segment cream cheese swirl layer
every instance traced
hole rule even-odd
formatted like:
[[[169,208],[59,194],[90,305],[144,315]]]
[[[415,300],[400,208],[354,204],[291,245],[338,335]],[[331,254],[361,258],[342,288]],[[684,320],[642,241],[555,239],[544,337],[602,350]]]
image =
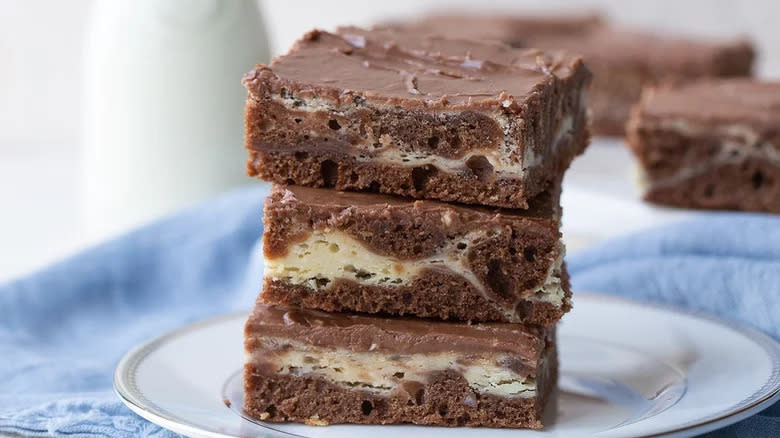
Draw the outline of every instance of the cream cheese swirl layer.
[[[347,279],[366,286],[397,286],[411,283],[423,270],[439,267],[446,268],[454,273],[463,277],[488,299],[490,298],[484,286],[471,269],[467,261],[468,248],[473,241],[485,234],[486,230],[473,231],[458,239],[450,242],[436,254],[427,258],[416,260],[400,260],[368,251],[361,242],[340,230],[313,231],[305,240],[292,245],[284,256],[265,259],[265,277],[277,281],[283,281],[293,284],[307,286],[314,291],[327,289],[336,279]],[[558,258],[551,264],[544,284],[527,299],[550,303],[556,306],[563,306],[564,296],[560,278],[564,252],[562,242]]]
[[[438,371],[453,370],[462,375],[474,391],[481,394],[489,394],[504,397],[534,397],[536,393],[536,382],[535,378],[518,374],[509,368],[501,365],[502,359],[501,355],[476,359],[464,362],[454,353],[391,355],[368,352],[354,352],[344,349],[334,349],[330,350],[298,345],[293,341],[284,341],[293,348],[286,351],[258,351],[254,353],[258,361],[270,363],[277,374],[290,374],[300,376],[319,376],[341,385],[377,393],[389,393],[401,387],[404,382],[414,382],[425,383],[431,374]]]

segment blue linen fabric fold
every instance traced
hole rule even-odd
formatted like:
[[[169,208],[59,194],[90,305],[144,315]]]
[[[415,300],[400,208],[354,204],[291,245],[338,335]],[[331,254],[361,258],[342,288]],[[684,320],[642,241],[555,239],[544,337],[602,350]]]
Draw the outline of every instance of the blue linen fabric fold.
[[[567,257],[567,265],[574,290],[608,293],[648,302],[660,302],[695,311],[701,311],[750,326],[771,335],[776,340],[780,339],[780,217],[767,215],[744,213],[703,213],[694,219],[669,226],[660,227],[613,240]],[[703,435],[709,438],[761,438],[780,437],[780,402],[759,413],[734,425]]]
[[[113,371],[121,356],[135,344],[182,325],[214,315],[250,308],[259,292],[262,261],[260,246],[262,198],[268,193],[265,184],[254,188],[238,190],[90,249],[25,278],[0,286],[0,432],[33,436],[82,437],[164,437],[176,435],[142,419],[124,407],[111,391]],[[747,214],[706,214],[692,221],[628,236],[567,257],[575,289],[611,293],[637,299],[669,303],[689,309],[701,310],[759,328],[778,339],[780,330],[780,218]],[[780,437],[780,403],[740,423],[712,433],[709,437]]]
[[[112,373],[118,361],[133,345],[196,320],[251,307],[259,291],[262,260],[258,244],[262,231],[262,202],[268,190],[264,184],[256,188],[231,192],[217,199],[95,247],[27,277],[0,287],[0,431],[34,436],[135,437],[163,437],[176,435],[145,421],[127,409],[112,392]]]

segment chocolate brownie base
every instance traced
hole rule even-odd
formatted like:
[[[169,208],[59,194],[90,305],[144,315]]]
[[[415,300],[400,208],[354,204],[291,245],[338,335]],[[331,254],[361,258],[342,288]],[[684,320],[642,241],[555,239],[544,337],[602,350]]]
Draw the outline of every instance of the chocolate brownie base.
[[[652,89],[648,89],[634,111],[628,127],[628,143],[638,160],[645,190],[645,200],[679,207],[740,210],[761,212],[780,213],[780,118],[775,110],[780,104],[780,85],[747,80],[731,79]]]
[[[392,319],[343,314],[334,314],[258,304],[246,325],[245,333],[248,361],[245,367],[245,387],[244,410],[250,416],[268,422],[300,422],[313,425],[324,425],[341,423],[384,424],[407,423],[448,426],[518,427],[541,428],[544,410],[556,385],[558,367],[554,329],[542,329],[514,324],[482,324],[452,323],[414,319]]]
[[[737,164],[723,164],[704,173],[686,178],[675,183],[663,184],[648,187],[644,195],[644,199],[654,203],[678,207],[727,210],[739,210],[780,214],[780,166],[749,158]]]
[[[559,231],[559,187],[556,183],[555,189],[535,197],[529,210],[508,210],[447,204],[434,201],[417,201],[380,195],[289,186],[275,186],[265,204],[264,225],[265,287],[260,297],[268,303],[289,304],[331,311],[351,311],[463,320],[517,322],[552,325],[570,308],[570,293],[563,262],[564,250]]]
[[[247,376],[244,406],[244,412],[251,417],[269,422],[296,422],[316,426],[345,423],[360,424],[396,424],[407,423],[438,426],[469,426],[542,429],[545,409],[556,409],[548,403],[556,384],[557,370],[550,370],[554,377],[547,381],[547,388],[538,397],[510,399],[495,396],[475,394],[461,375],[453,372],[442,372],[425,385],[413,385],[415,393],[390,396],[384,396],[331,383],[325,379],[309,376],[275,375],[265,375],[252,364],[247,364],[245,370]]]
[[[550,326],[558,322],[563,315],[571,309],[571,294],[567,272],[564,264],[561,275],[561,287],[565,291],[562,306],[537,300],[520,299],[515,306],[514,317],[510,318],[482,295],[469,281],[458,275],[449,275],[434,271],[426,272],[408,285],[392,287],[367,287],[351,280],[341,279],[335,281],[326,293],[318,293],[309,287],[266,278],[261,296],[264,302],[337,312],[350,311],[406,316],[404,315],[447,320],[497,321],[529,323]]]
[[[402,47],[385,32],[373,32],[345,27],[342,35],[313,31],[300,40],[290,53],[245,75],[244,82],[249,91],[246,109],[246,146],[250,153],[248,174],[279,183],[386,193],[419,198],[527,209],[529,200],[559,178],[574,157],[585,149],[588,139],[584,92],[591,75],[580,59],[557,52],[547,54],[534,50],[520,50],[496,43],[445,40],[434,37],[403,41],[414,46]]]
[[[388,194],[471,204],[479,204],[506,207],[528,206],[527,194],[510,179],[492,180],[490,164],[478,159],[467,161],[464,171],[456,173],[441,172],[435,165],[429,164],[413,167],[361,161],[347,154],[334,151],[283,151],[265,152],[250,150],[250,158],[247,164],[247,174],[280,184],[289,184]],[[550,187],[563,174],[570,161],[563,162],[537,181],[539,187]],[[589,132],[583,129],[578,131],[578,136],[570,139],[572,145],[577,145],[575,154],[581,153],[589,143]]]

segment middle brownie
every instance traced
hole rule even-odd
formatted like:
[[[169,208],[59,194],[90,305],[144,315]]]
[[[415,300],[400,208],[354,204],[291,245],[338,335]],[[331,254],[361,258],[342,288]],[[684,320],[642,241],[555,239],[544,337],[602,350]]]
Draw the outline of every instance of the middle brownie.
[[[552,326],[571,307],[568,280],[563,262],[564,250],[559,231],[560,210],[558,185],[534,198],[528,210],[510,210],[449,204],[433,201],[417,201],[383,195],[276,185],[265,204],[264,254],[265,258],[264,287],[261,297],[264,302],[333,311],[352,311],[461,320],[519,322]]]

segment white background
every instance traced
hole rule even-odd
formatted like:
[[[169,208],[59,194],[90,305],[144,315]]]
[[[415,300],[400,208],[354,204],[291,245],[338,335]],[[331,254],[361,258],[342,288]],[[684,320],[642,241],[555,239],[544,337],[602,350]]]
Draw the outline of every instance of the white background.
[[[85,245],[79,212],[79,149],[83,93],[83,45],[91,1],[0,0],[0,281],[43,265]],[[262,3],[274,54],[282,53],[303,32],[313,27],[330,28],[339,24],[365,24],[393,17],[415,17],[423,11],[443,5],[484,10],[481,4],[520,10],[597,9],[619,22],[658,30],[717,37],[748,35],[754,39],[761,53],[757,71],[762,77],[780,77],[780,2],[771,0],[662,0],[635,2],[610,0],[584,2],[559,0],[535,1],[512,0],[485,2],[407,0],[380,1],[281,1]],[[566,217],[570,222],[578,218]]]

